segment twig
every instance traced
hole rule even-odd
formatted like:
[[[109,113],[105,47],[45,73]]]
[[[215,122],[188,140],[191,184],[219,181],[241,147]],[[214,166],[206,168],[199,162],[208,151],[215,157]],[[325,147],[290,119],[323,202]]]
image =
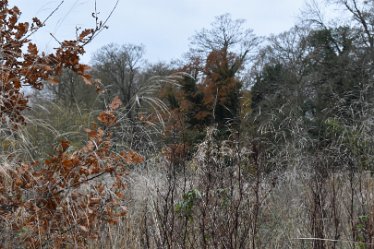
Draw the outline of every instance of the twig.
[[[98,35],[99,35],[106,26],[106,24],[112,15],[113,15],[114,11],[117,7],[119,3],[119,0],[117,0],[111,11],[107,17],[104,21],[99,23],[98,20],[98,16],[96,0],[95,3],[95,11],[94,18],[95,16],[96,26],[95,31],[93,34],[83,45],[85,45],[89,43],[91,41]]]
[[[27,39],[42,27],[45,26],[46,22],[53,16],[62,5],[65,1],[66,0],[62,0],[58,6],[45,18],[40,27],[38,27],[28,34],[24,39]]]
[[[357,244],[374,245],[374,243],[359,242],[355,241],[345,240],[326,239],[320,238],[293,238],[293,240],[309,240],[320,241],[333,242],[350,243]]]

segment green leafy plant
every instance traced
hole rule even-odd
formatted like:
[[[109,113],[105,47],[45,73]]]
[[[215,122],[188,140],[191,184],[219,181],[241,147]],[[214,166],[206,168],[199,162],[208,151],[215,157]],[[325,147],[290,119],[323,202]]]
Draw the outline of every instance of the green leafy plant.
[[[192,214],[194,206],[197,202],[201,200],[202,197],[201,194],[198,189],[192,189],[182,195],[182,200],[176,203],[175,206],[175,210],[176,212],[189,218],[192,218]]]

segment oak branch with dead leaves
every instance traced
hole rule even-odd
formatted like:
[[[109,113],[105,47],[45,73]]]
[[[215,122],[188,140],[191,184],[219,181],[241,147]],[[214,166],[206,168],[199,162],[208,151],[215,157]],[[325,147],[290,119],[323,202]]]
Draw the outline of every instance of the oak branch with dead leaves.
[[[18,7],[9,8],[6,0],[0,1],[0,120],[2,124],[6,123],[10,124],[16,128],[20,125],[24,124],[24,118],[21,113],[27,108],[28,100],[21,91],[21,86],[30,86],[35,89],[42,89],[44,81],[48,81],[58,83],[57,76],[62,72],[63,68],[69,68],[83,77],[86,82],[90,83],[91,77],[87,72],[88,66],[79,63],[79,57],[85,53],[84,47],[96,33],[100,31],[100,26],[93,29],[86,29],[74,40],[68,40],[59,42],[59,47],[55,49],[55,52],[50,54],[40,53],[37,46],[30,41],[30,36],[44,26],[45,22],[40,21],[37,17],[33,18],[31,23],[27,22],[18,22],[21,12]]]
[[[103,226],[114,224],[127,213],[124,204],[124,177],[127,173],[127,165],[142,163],[143,157],[132,151],[116,151],[112,148],[110,131],[117,123],[115,111],[123,103],[116,97],[106,110],[98,114],[98,123],[85,130],[87,134],[87,142],[82,148],[75,150],[71,148],[69,141],[61,141],[56,153],[44,161],[26,162],[16,162],[10,167],[1,166],[0,181],[0,225],[13,241],[15,247],[40,248],[84,247],[88,240],[96,240]],[[57,79],[63,68],[69,68],[83,77],[88,84],[92,78],[87,72],[88,66],[79,63],[79,58],[84,52],[84,47],[103,26],[100,22],[95,29],[85,29],[76,39],[60,42],[60,46],[51,54],[40,53],[37,47],[30,39],[30,35],[35,32],[45,24],[36,17],[30,22],[19,22],[20,10],[16,7],[9,8],[7,1],[1,0],[0,8],[0,124],[10,126],[16,133],[18,127],[26,124],[22,113],[27,107],[28,100],[20,90],[25,85],[41,90],[45,81],[57,83]]]

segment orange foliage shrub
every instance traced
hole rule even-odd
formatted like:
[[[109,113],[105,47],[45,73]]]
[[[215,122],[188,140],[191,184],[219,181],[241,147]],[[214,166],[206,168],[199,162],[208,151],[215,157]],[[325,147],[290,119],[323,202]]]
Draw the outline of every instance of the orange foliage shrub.
[[[101,224],[110,224],[117,223],[120,217],[126,215],[126,209],[124,205],[123,194],[126,185],[123,181],[123,176],[127,173],[125,165],[141,163],[144,159],[134,152],[126,152],[116,153],[111,150],[110,132],[106,129],[99,128],[95,130],[86,130],[89,139],[86,145],[78,150],[69,152],[69,141],[62,141],[56,155],[52,156],[44,162],[20,163],[14,168],[5,169],[0,178],[0,217],[9,223],[12,230],[17,235],[31,247],[41,247],[49,244],[59,247],[73,241],[75,245],[84,245],[88,239],[98,238]],[[110,175],[110,178],[103,176]]]
[[[3,237],[9,237],[14,247],[41,248],[84,247],[90,239],[97,239],[103,226],[116,223],[126,212],[123,193],[126,186],[123,180],[127,172],[125,165],[143,163],[143,158],[135,152],[119,152],[112,149],[110,128],[116,125],[117,119],[114,112],[122,104],[116,97],[107,110],[100,113],[97,120],[103,124],[101,128],[86,129],[88,140],[82,148],[76,150],[70,147],[69,141],[61,141],[56,153],[43,162],[13,162],[12,168],[1,165],[0,182],[0,230]],[[21,87],[25,85],[41,90],[45,81],[55,82],[63,68],[69,68],[83,77],[86,83],[90,83],[91,76],[85,72],[89,67],[79,63],[79,56],[84,53],[84,45],[88,43],[100,29],[104,27],[101,23],[94,29],[85,29],[75,40],[63,41],[53,54],[39,53],[38,47],[29,40],[30,36],[45,24],[38,19],[33,17],[32,23],[18,21],[21,12],[17,7],[9,8],[7,0],[1,0],[0,5],[0,125],[11,127],[14,131],[26,122],[22,113],[27,107],[28,100],[21,91]]]

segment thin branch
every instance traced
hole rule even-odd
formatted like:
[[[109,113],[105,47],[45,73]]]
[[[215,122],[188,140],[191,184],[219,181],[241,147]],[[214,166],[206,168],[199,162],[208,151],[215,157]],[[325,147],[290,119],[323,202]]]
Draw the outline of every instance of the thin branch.
[[[326,239],[320,238],[293,238],[293,240],[297,240],[310,241],[318,241],[335,242],[347,243],[356,244],[361,244],[370,245],[374,245],[374,243],[359,242],[355,241],[345,240]]]
[[[58,6],[43,20],[45,21],[42,21],[41,25],[35,29],[29,34],[23,39],[27,39],[31,36],[36,32],[42,27],[46,25],[47,21],[58,11],[65,1],[66,0],[62,0]]]
[[[83,46],[89,43],[90,42],[103,31],[103,29],[107,27],[106,25],[108,21],[113,14],[119,3],[119,0],[117,0],[111,11],[107,17],[103,22],[98,22],[98,13],[96,7],[97,7],[96,3],[97,1],[95,0],[95,13],[94,15],[96,23],[96,27],[94,32],[90,38],[85,42],[84,41]]]

